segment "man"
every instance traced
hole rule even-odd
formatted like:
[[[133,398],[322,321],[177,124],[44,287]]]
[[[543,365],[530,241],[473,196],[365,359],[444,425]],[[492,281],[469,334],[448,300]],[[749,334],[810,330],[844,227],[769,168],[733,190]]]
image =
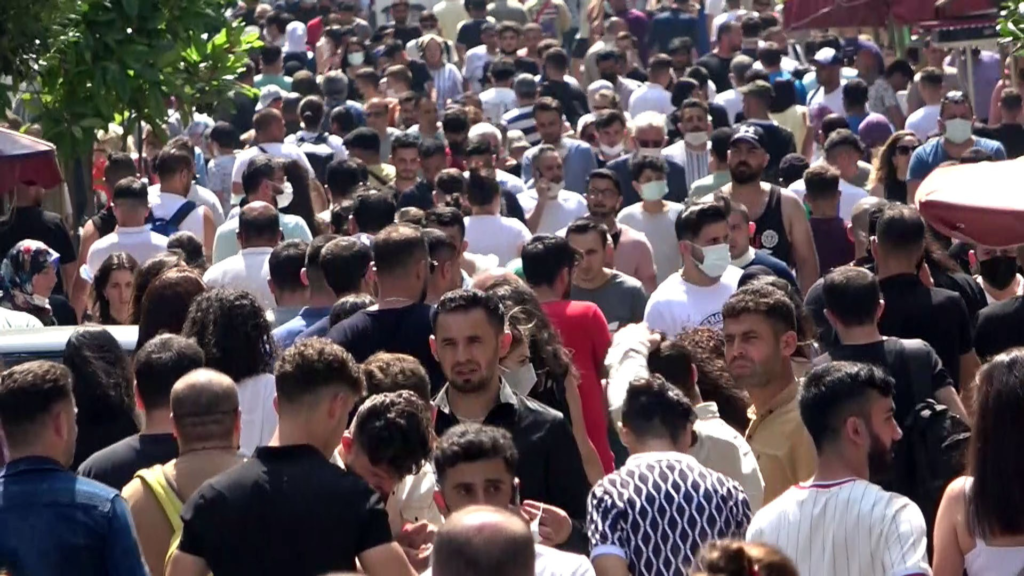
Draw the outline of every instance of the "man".
[[[753,243],[755,249],[764,250],[774,257],[796,268],[798,283],[802,292],[806,293],[819,277],[818,263],[812,234],[802,202],[793,193],[760,181],[768,162],[765,133],[759,125],[747,124],[738,128],[730,142],[728,157],[732,183],[720,189],[731,201],[742,204],[747,207],[755,228]],[[762,206],[760,212],[755,212],[751,206]]]
[[[568,74],[570,67],[570,57],[562,48],[550,48],[544,53],[542,83],[540,90],[540,96],[553,98],[561,103],[566,119],[572,126],[576,126],[581,118],[589,112],[589,104],[586,93],[582,90],[574,76]]]
[[[825,301],[825,314],[842,344],[830,349],[827,360],[857,362],[872,364],[884,369],[894,378],[894,418],[897,423],[906,422],[916,405],[927,398],[920,397],[921,390],[930,391],[929,397],[947,408],[965,421],[969,421],[965,409],[949,375],[932,347],[920,340],[905,340],[883,337],[877,327],[885,306],[878,280],[870,271],[852,266],[836,269],[825,276],[822,290]],[[918,379],[926,381],[928,386],[914,386]]]
[[[619,18],[613,16],[601,23],[595,23],[595,31],[599,38],[587,50],[584,57],[584,70],[582,82],[585,86],[589,86],[602,77],[598,68],[597,61],[598,55],[610,48],[614,48],[616,39],[619,33],[628,31],[626,22]]]
[[[660,331],[672,338],[686,329],[702,326],[720,328],[722,324],[722,306],[736,290],[742,270],[730,265],[728,211],[722,204],[697,204],[687,209],[674,222],[676,249],[682,257],[682,270],[677,269],[651,294],[643,319],[651,329]]]
[[[885,124],[889,124],[889,120],[884,115],[869,111],[868,104],[870,90],[866,82],[859,78],[849,79],[842,89],[844,112],[850,127],[851,132],[855,135],[859,135],[862,123],[866,126],[879,121]]]
[[[563,36],[573,24],[573,17],[567,4],[564,0],[528,0],[523,4],[529,21],[538,25],[543,37],[555,40],[559,45],[563,45]]]
[[[116,490],[91,480],[78,477],[66,468],[73,462],[77,433],[76,411],[70,370],[62,365],[47,361],[32,361],[10,368],[0,376],[0,413],[8,458],[6,466],[0,472],[0,539],[3,543],[0,560],[3,565],[34,574],[102,574],[142,576],[148,574],[140,554],[131,517],[125,502]]]
[[[201,149],[193,144],[193,139],[202,140],[206,128],[205,124],[194,121],[189,127],[190,131],[194,130],[193,134],[200,133],[191,139],[184,134],[171,139],[165,147],[172,148],[178,148],[188,154],[192,154],[196,157],[197,177],[191,182],[187,199],[192,201],[198,205],[206,207],[210,212],[216,226],[222,225],[225,220],[225,213],[218,195],[201,183],[207,181],[206,173],[205,160]],[[148,189],[151,196],[159,195],[160,189],[159,184],[151,184]],[[193,128],[198,125],[199,129]],[[207,141],[211,140],[207,136]]]
[[[324,314],[304,331],[297,335],[293,342],[313,337],[325,337],[330,328],[329,314],[334,302],[351,295],[360,294],[372,294],[374,279],[372,267],[372,250],[367,244],[350,237],[333,238],[322,248],[319,259],[319,267],[324,281],[330,289],[331,295],[325,293],[319,297],[312,294],[309,299],[310,309],[299,312],[311,320],[320,314]],[[275,333],[275,337],[286,338],[291,328]],[[309,263],[306,263],[306,277],[309,278]],[[307,262],[310,255],[307,249]],[[313,306],[322,302],[322,306]]]
[[[553,147],[561,158],[565,168],[565,188],[571,191],[586,190],[586,176],[597,167],[593,151],[589,145],[576,139],[563,138],[563,120],[561,103],[553,99],[545,97],[537,100],[533,108],[534,121],[541,143]],[[522,175],[532,179],[535,175],[533,164],[540,148],[538,144],[527,151],[522,160]]]
[[[595,59],[600,78],[610,83],[620,102],[627,106],[634,92],[640,89],[642,84],[623,75],[622,70],[625,60],[624,56],[614,45],[598,53]]]
[[[389,164],[382,163],[380,155],[380,136],[370,128],[362,127],[351,132],[345,136],[345,146],[351,155],[361,161],[366,165],[369,176],[368,184],[379,191],[395,182],[396,174],[395,167]]]
[[[950,55],[950,51],[936,43],[932,42],[932,38],[925,36],[924,47],[922,54],[924,58],[922,63],[927,67],[938,69],[943,78],[940,94],[944,94],[953,91],[963,91],[959,77],[959,72],[955,66],[945,65]],[[907,105],[908,111],[912,113],[924,105],[921,91],[920,72],[908,86]]]
[[[527,16],[522,4],[516,0],[497,0],[488,4],[487,11],[498,22],[515,22],[521,26],[527,24],[528,21]]]
[[[212,572],[219,574],[248,574],[268,571],[311,574],[355,570],[357,561],[366,574],[415,575],[398,546],[392,542],[387,516],[380,499],[363,480],[329,462],[345,431],[349,414],[364,390],[358,367],[349,352],[322,339],[311,339],[294,345],[279,359],[275,369],[277,396],[275,403],[279,414],[278,445],[258,448],[251,459],[206,483],[188,500],[182,513],[183,528],[180,543],[168,562],[168,576],[198,576]],[[233,534],[231,540],[222,539],[225,533]]]
[[[747,430],[746,438],[758,460],[764,482],[764,500],[765,506],[795,483],[805,480],[813,474],[815,463],[814,445],[801,419],[797,404],[798,383],[793,374],[791,358],[797,347],[797,326],[794,308],[786,295],[774,287],[754,284],[737,291],[722,307],[725,343],[725,360],[730,376],[750,397],[754,417]]]
[[[397,0],[391,4],[391,17],[394,22],[394,38],[406,44],[420,37],[422,32],[418,25],[410,25],[409,20],[410,5],[408,0]]]
[[[598,167],[605,168],[611,162],[624,156],[629,142],[629,134],[625,115],[619,110],[615,109],[599,110],[595,115],[594,126],[597,133],[598,147],[595,151]]]
[[[296,317],[299,312],[309,303],[309,286],[302,282],[301,274],[308,249],[308,243],[302,240],[287,240],[277,245],[272,251],[267,264],[269,275],[268,285],[275,299],[276,307],[273,311],[275,327],[282,325]]]
[[[674,111],[671,100],[673,94],[666,89],[672,82],[672,59],[665,54],[659,54],[651,58],[648,70],[648,79],[644,86],[633,92],[628,103],[628,111],[634,117],[646,111],[652,111],[667,115]]]
[[[711,80],[715,85],[717,91],[722,92],[734,88],[729,76],[731,61],[739,52],[742,47],[742,33],[738,22],[727,21],[715,25],[712,34],[716,41],[715,48],[696,61],[696,65],[702,67],[709,73]],[[726,0],[739,5],[738,0]]]
[[[885,75],[886,68],[882,53],[878,46],[872,42],[858,39],[855,48],[854,66],[858,71],[858,80],[863,82],[868,93],[865,102],[867,104],[866,111],[884,116],[891,123],[895,126],[903,126],[905,122],[905,117],[899,105],[895,90],[888,80]]]
[[[540,54],[540,44],[544,37],[544,31],[539,23],[533,22],[529,22],[522,27],[522,42],[523,46],[517,51],[517,55],[522,58],[540,65],[542,61]]]
[[[676,78],[680,78],[684,77],[686,70],[693,66],[694,47],[694,43],[691,37],[686,36],[674,37],[670,40],[666,53],[672,58],[673,64],[673,71]],[[708,49],[703,52],[708,52]]]
[[[167,237],[151,231],[145,226],[149,210],[149,199],[146,185],[134,177],[124,178],[113,187],[113,209],[118,225],[114,232],[95,241],[90,248],[85,263],[80,270],[81,276],[91,284],[97,271],[108,256],[116,252],[124,252],[132,256],[140,265],[151,258],[167,251]]]
[[[708,38],[702,16],[691,9],[691,5],[684,0],[675,0],[668,6],[668,10],[663,11],[653,17],[647,41],[651,54],[659,52],[667,54],[671,53],[673,39],[680,38],[696,39],[701,45],[698,51],[703,54],[709,52]]]
[[[465,85],[464,90],[468,92],[479,93],[483,90],[483,82],[485,78],[485,67],[499,57],[499,32],[493,23],[486,22],[480,26],[479,34],[480,44],[465,51],[465,65],[462,70]]]
[[[630,157],[631,180],[630,184],[634,194],[642,198],[642,202],[628,206],[621,210],[617,218],[618,224],[628,226],[644,234],[650,242],[653,249],[656,277],[659,284],[676,272],[681,264],[675,233],[676,218],[683,210],[683,204],[666,200],[670,187],[667,179],[668,161],[659,155],[639,155]]]
[[[329,315],[331,307],[339,299],[332,289],[333,281],[328,281],[327,273],[344,275],[353,273],[357,270],[340,270],[335,266],[339,263],[338,252],[331,253],[332,260],[328,261],[326,269],[323,260],[324,251],[327,245],[341,237],[333,234],[323,234],[311,241],[306,252],[304,266],[300,273],[301,281],[309,288],[307,302],[294,318],[279,325],[273,332],[274,339],[279,349],[284,350],[291,346],[297,337],[315,324]],[[365,253],[369,254],[369,248],[365,247]]]
[[[260,110],[254,117],[253,124],[255,133],[253,145],[240,153],[237,157],[232,170],[232,194],[236,197],[242,196],[245,192],[242,179],[248,165],[256,156],[266,155],[287,160],[298,160],[306,168],[312,183],[315,182],[316,175],[306,155],[296,145],[283,142],[286,135],[284,119],[280,111],[271,108]]]
[[[809,167],[800,183],[806,189],[802,198],[809,211],[809,221],[811,226],[818,257],[819,270],[825,273],[851,262],[854,257],[854,242],[849,238],[848,225],[842,216],[846,196],[839,171],[828,165],[819,165]],[[834,139],[844,137],[843,133],[851,139],[851,147],[857,143],[856,138],[847,130],[838,130],[829,138],[829,142],[835,143]],[[847,202],[848,212],[851,218],[856,204]],[[826,154],[834,160],[838,153],[834,151]],[[866,194],[856,201],[867,197]]]
[[[733,266],[744,270],[756,266],[763,266],[791,284],[796,288],[798,283],[786,264],[763,251],[754,249],[751,245],[751,240],[756,230],[756,224],[750,220],[748,209],[742,204],[735,202],[728,202],[729,210],[728,218],[729,228],[729,247],[731,262]]]
[[[707,543],[720,539],[735,538],[746,531],[752,515],[748,500],[738,483],[704,467],[686,453],[690,449],[696,413],[684,394],[658,376],[634,380],[626,391],[619,432],[631,455],[625,466],[602,479],[589,496],[587,524],[592,547],[591,558],[598,576],[629,574],[641,576],[672,573],[692,564]],[[713,514],[699,514],[696,510],[715,510]]]
[[[789,154],[797,151],[794,136],[788,129],[777,124],[770,116],[771,102],[775,92],[772,86],[763,80],[754,80],[745,84],[738,89],[743,98],[742,110],[747,122],[741,126],[753,125],[758,127],[764,135],[764,149],[768,156],[768,162],[762,175],[763,179],[768,182],[775,182],[778,178],[778,171],[782,158]]]
[[[466,0],[465,5],[469,17],[457,24],[456,46],[460,61],[467,62],[467,51],[483,44],[483,28],[485,24],[494,25],[493,21],[488,17],[486,9],[487,5],[486,0]]]
[[[389,106],[386,100],[382,98],[377,97],[373,98],[367,98],[367,102],[365,107],[366,119],[366,126],[376,131],[380,139],[381,144],[378,157],[386,159],[391,158],[392,154],[392,144],[394,139],[402,134],[402,130],[389,126],[388,122],[389,112]]]
[[[604,264],[628,276],[639,280],[648,295],[658,286],[652,246],[645,235],[629,226],[617,222],[616,218],[622,199],[617,176],[607,169],[598,169],[590,173],[588,185],[585,196],[588,208],[588,218],[605,226],[612,244],[613,253],[610,257],[606,254]]]
[[[202,350],[191,340],[173,334],[163,334],[152,339],[136,352],[133,361],[136,395],[145,415],[143,427],[139,434],[133,435],[94,453],[79,466],[77,471],[80,476],[93,479],[116,489],[123,487],[129,482],[137,471],[175,458],[178,454],[178,446],[173,435],[169,405],[172,387],[177,380],[191,371],[204,366],[204,356]]]
[[[448,42],[455,42],[459,31],[460,24],[464,21],[470,19],[463,2],[459,0],[444,0],[433,7],[433,14],[438,22],[438,30]],[[464,60],[460,55],[460,61]]]
[[[974,350],[970,318],[963,300],[957,293],[925,285],[918,274],[925,247],[926,224],[916,209],[901,205],[889,205],[882,212],[877,225],[877,235],[871,239],[871,252],[875,259],[876,271],[886,305],[879,321],[879,331],[885,336],[922,339],[932,346],[951,376],[958,389],[972,383],[980,363]]]
[[[447,143],[451,158],[449,165],[454,168],[464,168],[469,137],[470,123],[468,111],[464,106],[450,106],[445,110],[441,123],[444,138]]]
[[[352,0],[342,0],[338,5],[338,10],[336,14],[338,18],[338,24],[343,27],[351,27],[356,37],[360,42],[364,42],[368,41],[373,31],[367,22],[357,16],[357,3]]]
[[[260,57],[262,73],[255,76],[253,84],[255,88],[261,89],[270,85],[274,85],[287,92],[291,91],[292,78],[284,74],[284,64],[282,47],[271,44],[263,47],[260,51]]]
[[[270,204],[261,201],[249,202],[241,211],[238,218],[237,239],[241,248],[240,252],[213,265],[204,273],[203,280],[211,288],[237,289],[250,292],[265,309],[272,310],[275,306],[274,296],[271,292],[267,281],[269,277],[268,261],[272,251],[282,240],[280,217],[276,209]]]
[[[853,208],[858,202],[868,196],[868,192],[852,183],[858,176],[859,167],[858,163],[863,157],[865,150],[863,143],[852,131],[845,129],[837,129],[829,135],[823,146],[824,159],[831,170],[819,170],[819,174],[835,172],[840,178],[838,182],[839,199],[838,215],[847,224],[852,217]],[[789,190],[802,200],[806,201],[804,197],[807,186],[804,178],[790,185]],[[832,246],[815,243],[819,250],[834,248]],[[820,166],[813,166],[810,168],[820,168]]]
[[[375,236],[372,248],[377,285],[377,306],[361,311],[330,330],[327,337],[347,350],[360,362],[377,352],[382,351],[408,354],[418,359],[431,374],[432,392],[436,392],[444,382],[438,365],[431,354],[427,341],[431,331],[429,318],[431,307],[422,303],[425,296],[430,267],[427,248],[420,228],[407,224],[392,224]]]
[[[421,168],[419,147],[421,143],[421,138],[411,134],[401,134],[396,136],[391,146],[391,161],[395,171],[394,183],[385,188],[385,192],[399,199],[406,198],[406,203],[420,207],[425,205],[429,208],[433,203],[427,204],[424,200],[432,197],[433,187],[431,183],[418,176]]]
[[[768,73],[767,81],[772,84],[776,79],[793,80],[797,102],[805,102],[807,97],[806,88],[801,80],[793,78],[791,72],[795,71],[798,63],[786,56],[786,44],[780,44],[770,41],[762,42],[756,53],[757,61],[755,68],[759,68]],[[780,28],[780,34],[784,34]]]
[[[470,170],[476,170],[497,180],[501,190],[501,196],[503,207],[503,214],[526,223],[527,218],[518,196],[526,191],[526,187],[522,179],[496,168],[498,151],[502,150],[502,140],[500,132],[496,127],[481,123],[473,126],[470,131],[472,136],[466,150],[466,170],[462,176],[468,179]]]
[[[877,367],[849,362],[835,362],[816,368],[806,377],[799,396],[799,413],[813,441],[818,460],[812,481],[792,487],[755,515],[747,534],[748,541],[775,546],[790,558],[803,574],[840,574],[861,575],[894,574],[923,575],[930,574],[926,549],[927,533],[924,518],[919,508],[907,498],[886,491],[868,480],[873,473],[891,463],[893,444],[903,436],[893,417],[894,381]],[[844,522],[836,523],[836,511],[842,511]]]
[[[606,167],[617,175],[623,195],[622,208],[628,208],[648,199],[640,194],[632,168],[634,162],[645,156],[659,158],[663,158],[663,151],[667,143],[666,124],[666,116],[655,112],[647,112],[633,119],[633,131],[637,149],[633,153],[609,162]],[[676,203],[684,202],[688,197],[685,168],[672,158],[664,158],[663,163],[662,180],[668,182],[663,199]]]
[[[580,218],[568,226],[565,236],[574,251],[582,256],[573,270],[570,300],[590,302],[598,306],[607,321],[609,331],[614,332],[622,326],[642,322],[648,298],[641,281],[606,266],[607,254],[611,248],[608,230],[603,224],[588,218]]]
[[[707,104],[694,98],[690,98],[683,102],[679,110],[679,121],[677,125],[682,135],[682,140],[665,148],[661,153],[667,158],[673,159],[684,167],[687,189],[691,189],[692,183],[708,176],[711,156],[710,151],[709,135],[711,128]]]
[[[460,576],[464,574],[486,574],[496,576],[529,576],[534,574],[535,551],[530,529],[522,519],[509,512],[486,506],[472,506],[454,514],[438,533],[434,544],[432,574],[439,576]]]
[[[160,190],[157,195],[150,197],[149,220],[153,225],[162,224],[159,229],[169,232],[168,236],[179,230],[189,231],[203,242],[205,255],[210,258],[213,253],[214,238],[217,228],[212,214],[209,209],[187,199],[194,178],[195,170],[194,155],[177,148],[167,147],[159,153],[156,166],[159,178]]]
[[[514,65],[510,62],[501,60],[492,63],[489,70],[491,82],[491,87],[480,93],[481,104],[483,107],[482,111],[486,120],[493,125],[497,125],[501,123],[503,116],[517,106],[517,97],[512,85],[516,72]]]
[[[975,279],[984,291],[987,305],[991,305],[1024,294],[1024,280],[1018,272],[1017,253],[1021,246],[1011,246],[999,248],[977,245],[968,255],[972,270],[978,271]]]
[[[598,306],[590,302],[573,301],[569,299],[572,285],[572,278],[578,255],[564,237],[538,233],[522,250],[523,275],[566,348],[574,351],[572,361],[579,374],[578,386],[587,433],[607,474],[615,468],[608,438],[607,418],[600,381],[603,374],[603,362],[611,342],[608,323]]]
[[[480,422],[504,428],[510,432],[521,458],[516,469],[522,499],[541,501],[545,512],[540,518],[541,544],[584,551],[587,547],[580,521],[586,513],[586,496],[589,486],[578,449],[568,424],[560,414],[533,400],[519,395],[501,377],[498,360],[507,354],[511,343],[511,336],[505,329],[505,317],[501,304],[494,296],[474,290],[457,290],[442,297],[433,316],[434,333],[429,344],[449,381],[436,397],[435,433],[439,436],[462,421]]]
[[[426,303],[436,305],[445,293],[460,288],[463,280],[459,261],[459,248],[452,239],[442,231],[434,229],[424,229],[423,233],[427,246],[433,269],[428,280]]]
[[[449,516],[473,505],[486,505],[521,513],[532,519],[543,514],[544,507],[540,503],[520,500],[518,480],[515,475],[520,460],[511,433],[501,428],[466,422],[451,428],[440,439],[433,454],[433,467],[437,477],[436,499],[440,501],[442,513]],[[556,574],[571,576],[594,576],[593,568],[585,557],[560,551],[536,542],[534,575],[541,576]]]
[[[523,133],[528,143],[532,146],[540,143],[541,137],[537,129],[534,113],[534,105],[537,99],[538,88],[537,81],[529,75],[518,75],[513,83],[513,88],[517,101],[517,107],[504,113],[502,120],[509,130],[518,130]]]
[[[158,462],[139,469],[124,487],[123,495],[129,506],[138,532],[139,544],[151,574],[163,574],[170,547],[179,533],[175,528],[183,503],[207,480],[242,463],[245,459],[239,453],[240,418],[238,390],[232,379],[215,370],[198,367],[189,371],[172,382],[173,388],[167,391],[170,414],[164,416],[173,432],[172,441],[176,438],[175,452],[166,463]],[[168,502],[172,508],[174,517],[165,506]],[[177,336],[165,335],[157,338],[177,338]]]
[[[942,99],[944,94],[943,89],[944,76],[939,68],[927,67],[919,72],[916,83],[922,104],[910,114],[906,121],[906,129],[914,132],[920,140],[925,141],[933,134],[938,131],[938,122]]]
[[[466,200],[470,207],[471,214],[465,217],[465,239],[473,248],[474,253],[485,255],[492,254],[497,257],[499,267],[518,257],[523,245],[531,238],[531,233],[525,224],[514,218],[500,216],[502,195],[497,181],[480,170],[471,170],[468,178]]]
[[[1024,124],[1022,124],[1022,112],[1024,112],[1024,103],[1020,92],[1014,88],[1005,88],[1002,93],[999,100],[999,110],[1001,114],[1001,122],[996,126],[989,126],[974,130],[976,134],[999,142],[1003,145],[1009,159],[1016,159],[1024,154]]]
[[[563,162],[558,149],[548,144],[542,144],[534,152],[532,163],[533,173],[531,178],[534,188],[519,194],[517,198],[527,215],[526,223],[531,232],[537,234],[552,234],[587,213],[587,204],[579,190],[565,189],[568,174],[563,171]]]
[[[842,87],[845,83],[842,73],[843,58],[841,52],[831,46],[827,46],[818,50],[813,59],[817,87],[808,94],[807,105],[808,109],[813,111],[817,106],[827,109],[829,113],[843,113]]]
[[[695,199],[702,198],[719,190],[731,181],[731,176],[728,163],[728,151],[733,132],[732,128],[718,128],[712,132],[710,138],[709,153],[710,161],[707,175],[695,181],[690,184],[690,197]],[[689,180],[689,172],[686,176]]]

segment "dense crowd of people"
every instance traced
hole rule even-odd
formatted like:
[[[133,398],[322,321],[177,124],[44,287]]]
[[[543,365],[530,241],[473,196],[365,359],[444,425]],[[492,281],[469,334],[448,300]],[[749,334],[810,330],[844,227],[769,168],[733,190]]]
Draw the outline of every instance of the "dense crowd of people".
[[[914,207],[922,180],[951,164],[1006,161],[1024,154],[1021,94],[996,53],[948,51],[929,41],[902,55],[855,34],[815,34],[807,43],[789,40],[774,6],[763,0],[684,1],[444,0],[431,8],[396,0],[380,11],[351,0],[305,0],[268,4],[246,0],[232,14],[263,35],[230,102],[187,118],[171,101],[166,123],[124,140],[114,126],[98,136],[93,173],[97,209],[72,236],[62,216],[42,209],[44,193],[24,174],[0,227],[0,330],[76,325],[58,361],[11,359],[0,377],[0,572],[14,576],[61,574],[274,574],[662,576],[1015,574],[1024,569],[1024,492],[1013,487],[1024,437],[1024,289],[1019,246],[984,246],[943,236]],[[138,338],[126,345],[120,325],[137,326]],[[964,93],[966,59],[973,59],[972,88]]]

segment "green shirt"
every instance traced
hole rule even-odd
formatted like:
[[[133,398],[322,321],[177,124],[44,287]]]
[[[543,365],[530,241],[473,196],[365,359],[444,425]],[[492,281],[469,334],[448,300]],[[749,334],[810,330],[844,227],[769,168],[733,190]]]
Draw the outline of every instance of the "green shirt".
[[[705,177],[698,180],[692,184],[688,194],[689,203],[717,191],[727,184],[731,182],[731,175],[729,171],[723,171],[719,172],[715,172]]]
[[[253,83],[255,88],[261,89],[272,84],[276,85],[286,92],[291,92],[292,78],[284,75],[276,75],[260,74],[255,77]]]

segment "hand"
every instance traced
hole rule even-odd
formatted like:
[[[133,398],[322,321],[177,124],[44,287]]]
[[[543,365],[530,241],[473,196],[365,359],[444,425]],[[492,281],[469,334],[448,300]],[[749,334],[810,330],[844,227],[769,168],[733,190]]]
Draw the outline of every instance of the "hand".
[[[432,553],[433,541],[438,529],[428,522],[422,521],[415,524],[406,524],[399,534],[395,536],[395,540],[400,546],[408,561],[419,574],[425,571],[429,566]]]
[[[551,183],[543,178],[537,178],[536,180],[535,187],[538,199],[538,204],[545,204],[548,200],[551,187]]]
[[[539,502],[527,500],[522,503],[521,510],[533,521],[539,518],[539,534],[541,538],[541,544],[553,547],[560,545],[567,541],[571,533],[572,525],[570,518],[564,511],[557,507]]]

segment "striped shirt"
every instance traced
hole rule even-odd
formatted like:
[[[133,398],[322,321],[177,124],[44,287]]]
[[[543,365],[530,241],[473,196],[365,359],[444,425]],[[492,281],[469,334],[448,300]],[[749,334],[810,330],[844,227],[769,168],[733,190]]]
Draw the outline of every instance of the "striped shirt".
[[[747,541],[771,544],[792,559],[802,575],[859,576],[900,576],[916,574],[931,574],[926,553],[927,531],[923,515],[918,506],[904,496],[885,491],[879,486],[862,479],[851,478],[832,482],[799,484],[792,487],[756,514],[747,533]]]
[[[442,113],[449,102],[457,98],[463,94],[463,78],[457,67],[450,63],[444,63],[444,65],[437,69],[429,69],[436,94],[436,99],[438,110]]]
[[[539,144],[541,139],[536,127],[533,110],[533,105],[519,107],[507,112],[502,116],[502,120],[506,125],[508,130],[522,130],[528,143],[532,146]]]
[[[592,548],[591,559],[608,554],[618,556],[627,561],[630,573],[635,576],[686,576],[703,545],[715,540],[741,537],[750,522],[751,513],[747,498],[739,484],[723,475],[703,467],[690,455],[672,452],[654,452],[631,455],[623,467],[600,480],[590,492],[587,509],[587,529]]]
[[[680,141],[663,149],[663,156],[674,160],[684,166],[687,189],[692,189],[693,183],[709,175],[710,171],[709,165],[710,161],[710,141],[704,150],[694,151],[687,147],[685,141]]]

